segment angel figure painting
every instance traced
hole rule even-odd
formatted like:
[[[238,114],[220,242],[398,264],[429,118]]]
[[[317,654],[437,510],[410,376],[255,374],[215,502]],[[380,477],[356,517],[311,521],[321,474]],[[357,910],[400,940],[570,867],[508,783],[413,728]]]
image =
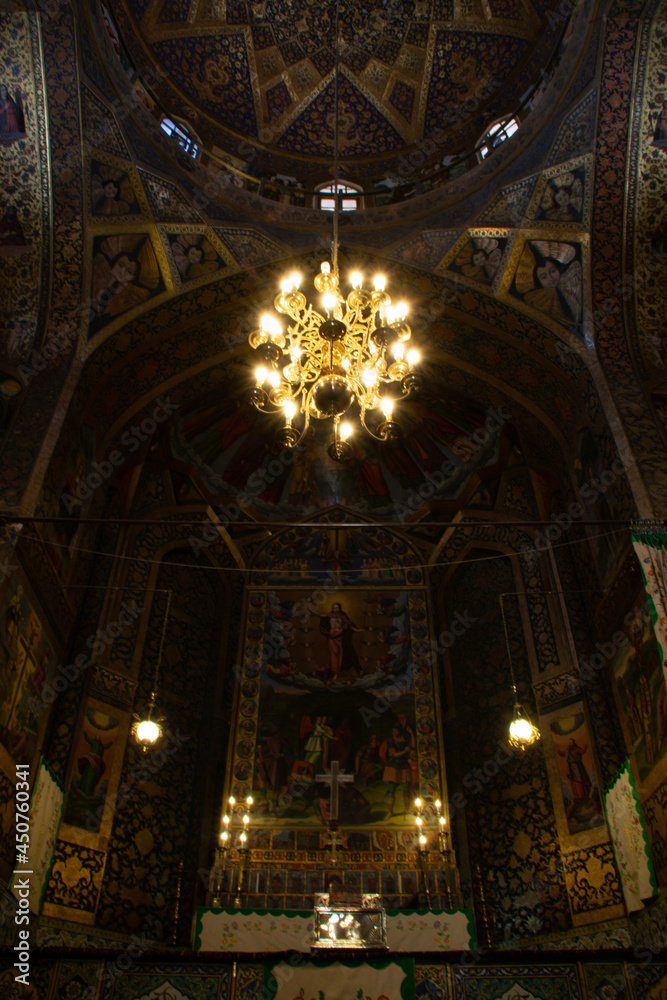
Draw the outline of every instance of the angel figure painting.
[[[487,237],[472,237],[466,244],[451,265],[451,269],[481,283],[488,285],[492,284],[499,267],[507,240]]]
[[[0,139],[17,138],[25,134],[24,114],[23,103],[21,93],[17,90],[13,98],[6,84],[0,82]]]
[[[93,214],[114,217],[139,213],[139,207],[129,178],[126,172],[116,167],[103,164],[93,161],[91,180],[91,202]]]
[[[581,249],[579,245],[545,240],[527,241],[518,266],[511,293],[555,321],[569,327],[578,326],[582,317],[582,278]]]
[[[535,218],[563,222],[582,222],[584,190],[583,184],[584,176],[583,167],[574,171],[564,173],[552,178],[548,181],[541,199]]]
[[[202,234],[182,233],[174,237],[171,246],[175,264],[182,280],[187,281],[211,274],[217,271],[220,266],[220,258],[211,243]]]
[[[125,234],[116,236],[100,237],[95,239],[91,296],[91,319],[89,335],[95,334],[116,317],[141,304],[164,289],[158,263],[148,236],[141,234]]]

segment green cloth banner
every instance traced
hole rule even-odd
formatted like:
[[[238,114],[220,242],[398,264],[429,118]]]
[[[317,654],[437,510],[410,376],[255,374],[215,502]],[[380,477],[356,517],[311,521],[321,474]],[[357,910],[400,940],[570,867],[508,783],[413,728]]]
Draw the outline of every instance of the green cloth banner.
[[[295,961],[264,965],[264,1000],[414,1000],[414,963],[412,959],[384,959],[356,961],[339,961],[323,964],[303,961]]]
[[[640,564],[651,617],[656,637],[662,652],[663,673],[667,684],[667,532],[653,532],[649,529],[645,531],[633,531],[631,536],[634,549]]]

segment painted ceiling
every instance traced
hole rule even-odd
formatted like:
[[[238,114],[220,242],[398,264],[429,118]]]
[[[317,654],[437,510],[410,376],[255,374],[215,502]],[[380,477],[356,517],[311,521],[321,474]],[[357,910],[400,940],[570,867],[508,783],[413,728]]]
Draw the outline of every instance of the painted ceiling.
[[[417,0],[340,0],[339,150],[342,163],[354,174],[385,173],[393,160],[437,133],[440,156],[473,146],[492,117],[517,110],[520,98],[540,79],[566,28],[566,17],[545,16],[549,3],[544,0]],[[151,88],[166,111],[190,120],[208,146],[214,145],[239,159],[302,175],[332,163],[334,140],[333,119],[336,3],[311,0],[193,0],[110,0],[127,56],[150,81]]]

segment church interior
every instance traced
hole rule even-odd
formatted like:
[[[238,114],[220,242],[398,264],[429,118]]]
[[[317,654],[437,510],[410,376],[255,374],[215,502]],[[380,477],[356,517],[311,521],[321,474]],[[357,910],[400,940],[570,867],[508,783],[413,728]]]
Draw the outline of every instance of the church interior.
[[[667,988],[667,469],[667,0],[9,0],[0,8],[0,302],[0,996],[46,1000],[316,1000],[635,1000],[663,997]]]

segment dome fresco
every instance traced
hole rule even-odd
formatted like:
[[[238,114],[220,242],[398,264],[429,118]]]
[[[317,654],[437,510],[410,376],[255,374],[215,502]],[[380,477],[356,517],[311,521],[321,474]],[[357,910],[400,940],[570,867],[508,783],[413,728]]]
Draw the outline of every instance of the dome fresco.
[[[475,145],[487,123],[500,115],[513,113],[536,85],[567,34],[567,21],[561,16],[547,15],[544,0],[530,0],[519,7],[515,0],[461,3],[450,0],[369,0],[363,4],[342,0],[339,13],[339,150],[342,163],[351,176],[362,177],[398,169],[398,157],[416,149],[434,161]],[[205,0],[195,5],[177,0],[147,4],[142,0],[110,0],[111,14],[138,72],[150,74],[153,90],[165,110],[193,122],[207,144],[247,162],[306,175],[331,162],[334,142],[334,82],[336,4],[300,0],[226,3]]]

